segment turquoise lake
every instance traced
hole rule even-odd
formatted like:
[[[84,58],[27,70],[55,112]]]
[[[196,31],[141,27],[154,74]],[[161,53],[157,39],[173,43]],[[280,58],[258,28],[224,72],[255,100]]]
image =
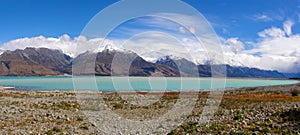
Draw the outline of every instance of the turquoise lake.
[[[160,77],[99,77],[78,77],[74,78],[75,84],[74,86],[73,80],[72,76],[47,76],[43,77],[0,77],[0,86],[14,87],[15,90],[33,90],[37,91],[54,90],[74,90],[75,85],[76,90],[89,90],[112,91],[130,91],[134,90],[149,91],[162,91],[185,90],[202,90],[224,88],[228,88],[249,87],[260,86],[281,85],[299,83],[295,80],[280,80],[258,79],[240,79],[226,78],[226,84],[224,79],[216,78],[178,78],[172,77],[168,78]]]

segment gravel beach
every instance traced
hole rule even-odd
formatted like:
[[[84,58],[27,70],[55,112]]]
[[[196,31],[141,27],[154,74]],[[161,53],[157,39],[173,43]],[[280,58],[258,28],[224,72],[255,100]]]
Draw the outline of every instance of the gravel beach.
[[[89,92],[83,92],[78,95],[73,91],[50,91],[46,92],[26,91],[0,90],[0,134],[60,134],[105,134],[111,129],[104,129],[105,127],[99,127],[96,123],[103,122],[101,123],[109,122],[114,120],[100,118],[91,119],[87,116],[104,109],[92,103],[81,100],[82,97],[91,99],[96,102],[93,98],[101,95],[103,98],[102,102],[112,111],[122,117],[129,119],[141,121],[153,119],[164,114],[171,109],[179,98],[178,92],[158,93],[151,93],[141,92],[137,94],[126,93],[124,94],[101,92],[97,93]],[[167,132],[158,132],[151,130],[145,129],[134,131],[134,129],[124,132],[116,132],[115,134],[203,134],[211,133],[214,134],[300,134],[300,83],[291,85],[271,86],[244,88],[226,90],[224,94],[221,102],[213,116],[208,123],[202,124],[200,116],[208,98],[214,98],[208,96],[208,92],[199,92],[197,102],[193,107],[192,113],[187,116],[183,123],[172,130]],[[148,103],[136,104],[134,101],[146,96]],[[189,92],[179,96],[189,102]],[[192,106],[185,106],[187,108]]]

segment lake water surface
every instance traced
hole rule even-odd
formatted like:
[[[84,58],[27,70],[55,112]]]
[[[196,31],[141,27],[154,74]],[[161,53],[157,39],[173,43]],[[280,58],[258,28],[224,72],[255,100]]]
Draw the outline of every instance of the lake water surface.
[[[76,82],[75,88],[78,90],[95,90],[95,89],[103,91],[114,91],[118,90],[120,91],[135,90],[150,91],[148,90],[159,91],[186,90],[201,90],[223,88],[225,85],[225,88],[250,87],[259,86],[281,85],[297,83],[299,81],[293,80],[280,80],[258,79],[238,79],[226,78],[226,84],[224,79],[216,78],[178,78],[172,77],[168,78],[160,77],[94,77],[77,77],[74,80]],[[48,90],[74,90],[73,79],[71,76],[45,76],[43,77],[0,77],[0,86],[4,86],[15,87],[14,89],[19,90],[37,90],[41,91]]]

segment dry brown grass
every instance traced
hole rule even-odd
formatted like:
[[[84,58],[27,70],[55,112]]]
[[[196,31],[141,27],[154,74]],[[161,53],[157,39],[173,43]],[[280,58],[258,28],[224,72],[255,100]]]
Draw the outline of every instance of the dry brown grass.
[[[285,101],[294,102],[298,102],[300,101],[300,97],[294,97],[290,95],[286,94],[274,94],[258,93],[251,93],[249,94],[232,95],[224,95],[223,98],[226,99],[241,101],[255,101],[260,102],[265,101],[263,102],[270,101]]]

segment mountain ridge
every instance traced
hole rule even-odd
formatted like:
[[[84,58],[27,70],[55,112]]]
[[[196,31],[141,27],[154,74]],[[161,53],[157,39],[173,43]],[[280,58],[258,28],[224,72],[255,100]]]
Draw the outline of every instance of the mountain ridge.
[[[267,70],[262,70],[257,68],[241,67],[237,67],[228,65],[198,65],[184,58],[168,56],[165,56],[155,62],[149,62],[147,61],[137,54],[133,52],[124,50],[117,50],[106,46],[99,52],[94,52],[88,51],[84,53],[80,54],[76,57],[72,58],[61,51],[47,48],[31,48],[29,47],[22,50],[18,49],[13,51],[5,51],[0,56],[0,76],[34,76],[57,75],[72,74],[72,64],[82,65],[86,67],[79,66],[80,70],[77,71],[73,69],[76,73],[91,74],[102,76],[108,76],[112,75],[117,76],[159,76],[174,77],[178,76],[187,77],[212,77],[211,66],[213,66],[217,68],[226,67],[227,77],[263,78],[296,78],[300,76],[300,73],[281,73],[277,71]],[[91,71],[82,71],[86,69]],[[88,67],[88,65],[93,66],[95,67]]]

